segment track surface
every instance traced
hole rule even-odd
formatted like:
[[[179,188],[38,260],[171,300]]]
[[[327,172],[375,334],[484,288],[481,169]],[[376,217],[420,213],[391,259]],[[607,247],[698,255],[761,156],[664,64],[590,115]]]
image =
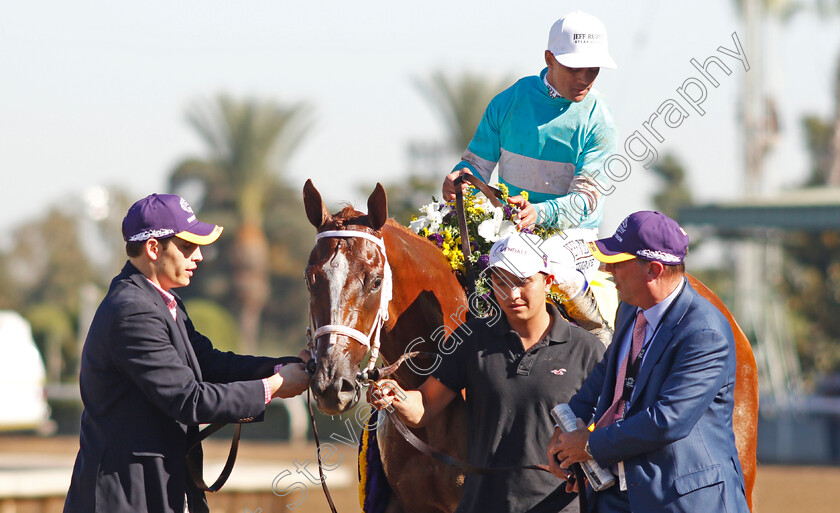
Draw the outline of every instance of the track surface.
[[[786,467],[774,465],[759,465],[756,489],[756,513],[834,513],[840,510],[840,467]],[[269,484],[277,475],[289,469],[290,473],[282,482],[286,488],[297,482],[306,485],[307,497],[293,511],[305,513],[328,511],[320,486],[308,482],[303,473],[298,471],[294,462],[299,462],[301,470],[308,459],[307,469],[317,476],[314,446],[309,444],[299,445],[245,441],[240,447],[239,462],[253,463],[264,469],[266,463],[275,462],[277,468],[270,470],[262,481]],[[73,459],[78,448],[78,440],[70,437],[58,437],[46,438],[8,435],[0,435],[0,479],[3,472],[13,472],[30,454],[32,465],[53,461],[55,466],[65,467],[69,476]],[[356,454],[354,449],[336,443],[338,451],[327,460],[335,463],[340,461],[340,467],[351,473],[353,480],[349,485],[331,487],[331,492],[340,513],[358,512],[358,488],[355,479]],[[228,445],[222,441],[211,441],[205,444],[205,453],[208,460],[225,458]],[[262,506],[256,503],[250,509],[255,512]],[[214,513],[224,513],[220,508],[213,508]],[[270,491],[271,484],[263,487]],[[327,472],[327,484],[331,480]]]

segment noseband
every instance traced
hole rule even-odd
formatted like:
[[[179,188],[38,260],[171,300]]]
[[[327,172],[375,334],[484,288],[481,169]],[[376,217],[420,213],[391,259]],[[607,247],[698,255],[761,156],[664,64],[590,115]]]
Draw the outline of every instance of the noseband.
[[[312,328],[314,320],[310,309],[310,325],[307,329],[307,337],[313,362],[317,356],[317,340],[324,335],[330,335],[329,344],[333,346],[336,342],[336,335],[344,335],[367,347],[370,355],[368,363],[365,369],[356,375],[356,396],[354,403],[358,400],[360,392],[360,386],[362,382],[367,381],[378,359],[380,346],[380,330],[389,317],[388,306],[392,298],[392,272],[389,264],[383,239],[374,235],[358,230],[331,230],[318,233],[316,237],[316,243],[324,238],[349,238],[353,237],[362,238],[374,243],[379,248],[383,261],[383,279],[380,292],[380,304],[376,316],[367,335],[356,328],[339,324],[329,324],[318,327],[312,334]]]

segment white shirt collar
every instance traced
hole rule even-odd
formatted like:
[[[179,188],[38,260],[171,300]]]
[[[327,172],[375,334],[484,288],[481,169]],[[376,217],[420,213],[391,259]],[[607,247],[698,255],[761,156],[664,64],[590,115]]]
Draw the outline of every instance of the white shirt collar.
[[[547,73],[544,77],[543,75],[543,81],[546,86],[548,90],[548,94],[553,98],[563,98],[561,94],[550,84],[547,78]]]

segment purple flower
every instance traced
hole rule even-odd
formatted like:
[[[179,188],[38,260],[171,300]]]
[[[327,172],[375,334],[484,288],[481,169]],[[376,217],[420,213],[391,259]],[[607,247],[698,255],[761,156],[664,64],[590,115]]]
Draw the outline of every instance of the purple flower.
[[[442,235],[438,233],[433,233],[428,236],[429,240],[435,242],[438,247],[441,248],[443,247],[443,243],[444,239],[443,235]]]
[[[504,217],[506,219],[511,219],[513,215],[513,209],[510,205],[506,205],[503,207]]]
[[[477,265],[480,270],[486,269],[489,263],[489,255],[484,254],[486,255],[480,255],[477,261]]]

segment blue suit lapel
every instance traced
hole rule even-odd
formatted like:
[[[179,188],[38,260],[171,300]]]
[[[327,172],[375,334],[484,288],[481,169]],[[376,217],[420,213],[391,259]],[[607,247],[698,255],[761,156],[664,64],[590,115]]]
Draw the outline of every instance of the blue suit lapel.
[[[633,391],[631,403],[636,399],[649,381],[649,377],[653,368],[662,356],[673,337],[673,328],[677,326],[683,317],[696,294],[686,280],[681,292],[674,301],[673,305],[663,318],[659,329],[650,343],[645,357],[636,380],[636,386]]]

